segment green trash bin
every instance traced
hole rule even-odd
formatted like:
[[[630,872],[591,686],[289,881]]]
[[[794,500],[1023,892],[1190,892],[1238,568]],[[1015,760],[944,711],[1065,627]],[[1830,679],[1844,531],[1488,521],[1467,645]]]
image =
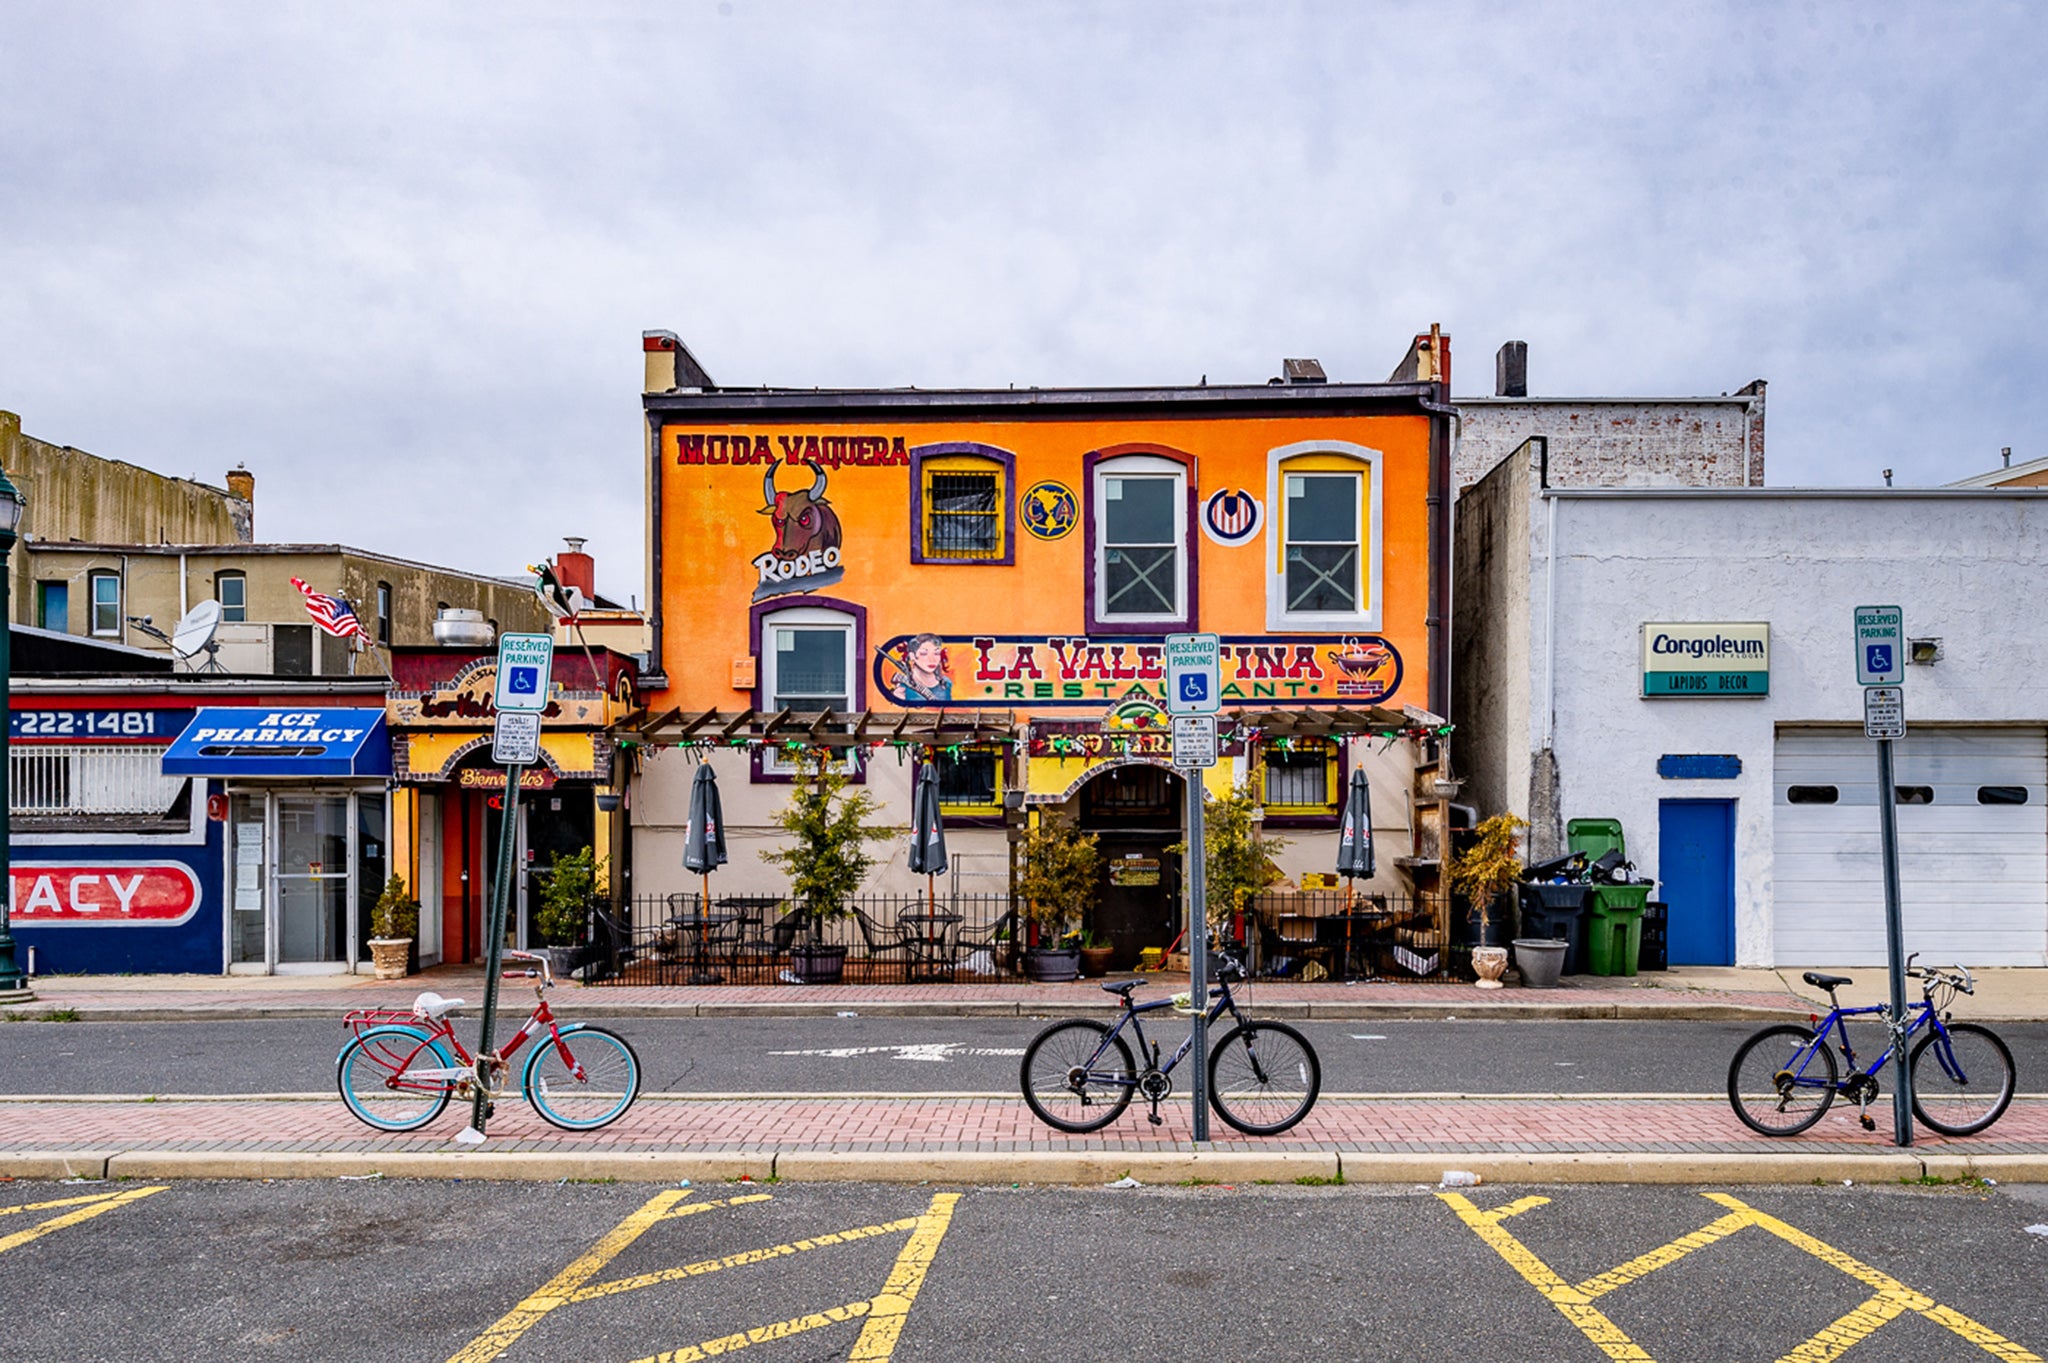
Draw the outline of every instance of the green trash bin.
[[[1619,820],[1603,818],[1583,818],[1567,821],[1567,851],[1584,854],[1589,864],[1610,850],[1618,851],[1626,859],[1626,852],[1622,826]]]
[[[1654,885],[1645,883],[1625,885],[1595,885],[1592,890],[1588,930],[1588,967],[1591,974],[1597,976],[1634,976],[1638,973],[1643,916]]]

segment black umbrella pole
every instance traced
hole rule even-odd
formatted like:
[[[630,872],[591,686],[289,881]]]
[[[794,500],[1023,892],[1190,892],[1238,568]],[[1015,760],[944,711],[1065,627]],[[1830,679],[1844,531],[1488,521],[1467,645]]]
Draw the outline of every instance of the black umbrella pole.
[[[507,769],[507,787],[485,945],[486,978],[479,1045],[476,1060],[472,1128],[480,1135],[485,1134],[489,1101],[490,1055],[493,1047],[498,993],[503,960],[503,946],[515,856],[519,794],[525,767],[515,765]]]

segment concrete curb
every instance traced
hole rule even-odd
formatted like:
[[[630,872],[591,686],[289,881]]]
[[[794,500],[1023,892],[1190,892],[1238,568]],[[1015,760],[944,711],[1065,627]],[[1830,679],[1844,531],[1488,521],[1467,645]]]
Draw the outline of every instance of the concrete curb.
[[[351,1152],[63,1151],[0,1153],[0,1173],[13,1178],[208,1179],[441,1178],[532,1182],[583,1181],[731,1183],[736,1181],[1100,1185],[1128,1176],[1145,1185],[1270,1183],[1274,1184],[1437,1185],[1447,1171],[1469,1172],[1485,1184],[1779,1185],[1852,1182],[1876,1184],[1979,1176],[2003,1183],[2048,1183],[2048,1155],[1931,1155],[1881,1150],[1862,1155],[1785,1153],[1742,1155],[1649,1152],[1505,1153],[1240,1152],[1195,1149],[1186,1151],[908,1152],[745,1151],[741,1152]]]

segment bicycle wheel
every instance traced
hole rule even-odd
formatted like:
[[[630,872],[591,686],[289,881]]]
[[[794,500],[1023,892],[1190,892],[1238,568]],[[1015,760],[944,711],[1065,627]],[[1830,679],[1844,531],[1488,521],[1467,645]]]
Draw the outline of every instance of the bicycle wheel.
[[[1247,1022],[1231,1031],[1213,1049],[1208,1060],[1209,1100],[1215,1111],[1227,1124],[1248,1135],[1274,1135],[1288,1130],[1306,1116],[1320,1093],[1320,1062],[1310,1043],[1299,1032],[1279,1022]]]
[[[1054,1024],[1041,1031],[1027,1047],[1020,1069],[1021,1088],[1027,1105],[1038,1118],[1054,1128],[1071,1133],[1087,1133],[1106,1127],[1124,1111],[1135,1092],[1136,1072],[1130,1048],[1120,1035],[1111,1036],[1109,1026],[1093,1020],[1073,1019]]]
[[[351,1040],[337,1056],[337,1089],[352,1114],[365,1123],[382,1131],[399,1132],[417,1129],[437,1117],[447,1105],[454,1085],[446,1079],[411,1079],[406,1076],[407,1067],[450,1068],[455,1064],[439,1041],[418,1030],[395,1025],[369,1029]]]
[[[1838,1068],[1833,1052],[1824,1042],[1813,1045],[1814,1032],[1794,1024],[1782,1024],[1763,1029],[1745,1041],[1735,1054],[1728,1071],[1728,1096],[1737,1116],[1751,1129],[1768,1136],[1792,1136],[1817,1123],[1835,1099]]]
[[[560,1028],[560,1046],[551,1038],[541,1037],[524,1070],[523,1089],[528,1100],[545,1120],[558,1127],[571,1130],[593,1130],[621,1117],[637,1098],[642,1078],[636,1054],[624,1039],[606,1029],[579,1023]],[[580,1078],[563,1054],[564,1047],[581,1073]]]
[[[1948,1043],[1945,1048],[1933,1031],[1921,1039],[1911,1052],[1912,1106],[1918,1121],[1938,1133],[1954,1136],[1972,1135],[1987,1128],[2007,1109],[2016,1088],[2016,1069],[2010,1052],[2003,1040],[1981,1025],[1947,1024]]]

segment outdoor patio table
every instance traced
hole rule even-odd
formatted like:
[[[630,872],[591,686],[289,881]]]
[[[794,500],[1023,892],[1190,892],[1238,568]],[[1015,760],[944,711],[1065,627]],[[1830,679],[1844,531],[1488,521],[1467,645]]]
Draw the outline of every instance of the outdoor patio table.
[[[952,913],[903,913],[897,919],[909,954],[908,963],[908,978],[951,979],[956,963],[958,932],[963,916]]]
[[[714,984],[723,982],[724,976],[711,969],[707,954],[707,933],[716,932],[743,922],[738,914],[682,914],[668,918],[668,925],[693,934],[695,944],[692,961],[694,969],[687,981],[692,984]]]

